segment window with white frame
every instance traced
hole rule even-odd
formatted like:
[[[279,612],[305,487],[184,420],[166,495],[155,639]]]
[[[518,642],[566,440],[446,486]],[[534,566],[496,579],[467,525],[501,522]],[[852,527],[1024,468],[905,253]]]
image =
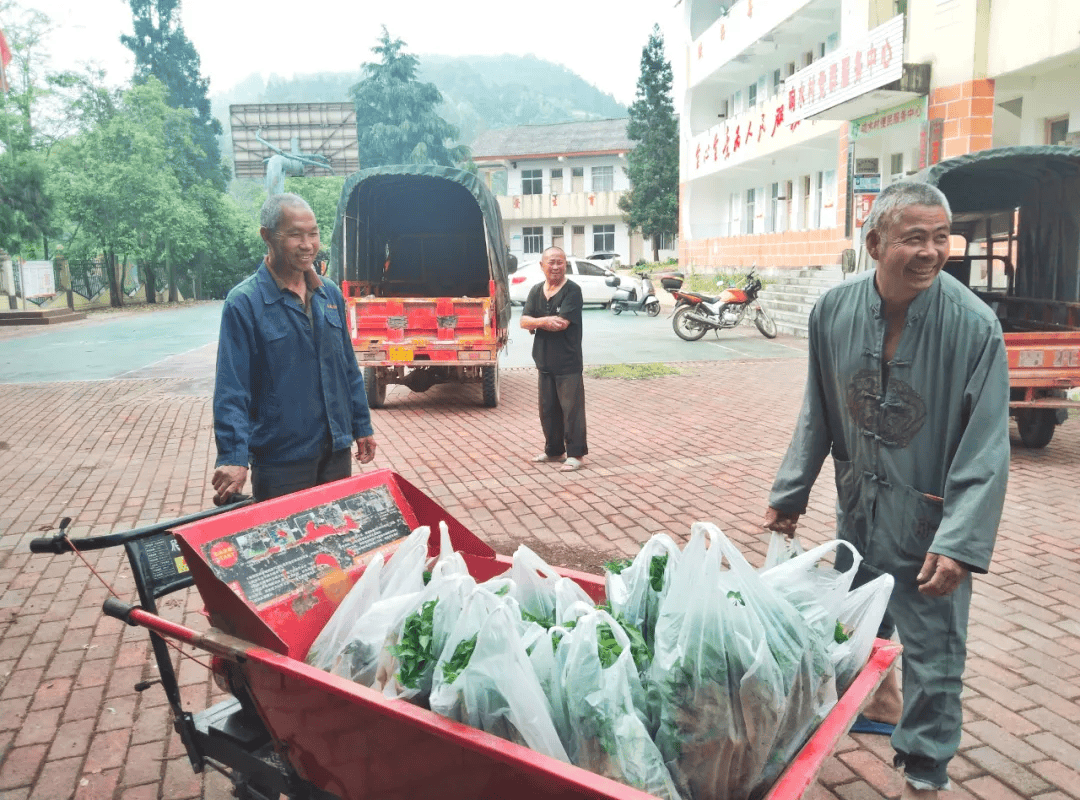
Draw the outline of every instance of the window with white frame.
[[[563,191],[563,168],[551,168],[550,173],[550,190],[552,194],[561,194]]]
[[[782,88],[782,73],[781,69],[777,69],[772,72],[771,95],[775,96],[779,94]]]
[[[749,85],[747,92],[747,103],[748,107],[753,108],[757,102],[757,82]]]
[[[779,198],[780,190],[780,186],[779,182],[774,182],[770,184],[769,193],[769,202],[766,210],[765,231],[771,233],[779,231],[778,223],[780,214],[780,203]]]
[[[595,166],[591,168],[592,191],[596,192],[601,191],[612,191],[614,187],[613,170],[613,166]]]
[[[564,227],[560,225],[561,226],[552,226],[551,231],[551,246],[565,249],[563,244],[564,236]]]
[[[593,225],[593,250],[598,252],[603,251],[614,251],[615,247],[615,224],[603,224],[601,225]]]
[[[543,250],[543,227],[523,227],[522,231],[523,239],[523,250],[525,254],[540,254]]]
[[[677,235],[669,232],[664,232],[659,235],[659,240],[658,245],[660,250],[673,250],[677,249]]]
[[[754,233],[755,203],[756,197],[756,189],[749,189],[746,191],[745,208],[742,223],[742,233],[746,234],[750,234]]]
[[[577,167],[571,167],[571,192],[584,192],[584,187],[583,182],[584,168],[579,166]]]
[[[542,169],[533,169],[531,170],[522,170],[522,195],[534,195],[542,193]]]
[[[728,219],[728,235],[733,236],[739,233],[739,222],[740,216],[739,212],[740,204],[740,197],[738,193],[732,193],[729,198]]]

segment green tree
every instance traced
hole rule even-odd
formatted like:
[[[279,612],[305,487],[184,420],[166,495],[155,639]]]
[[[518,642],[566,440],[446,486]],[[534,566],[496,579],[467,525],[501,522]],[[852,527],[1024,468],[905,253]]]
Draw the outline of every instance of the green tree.
[[[626,213],[626,220],[631,230],[640,230],[645,237],[651,240],[653,260],[658,261],[661,234],[675,234],[678,230],[678,126],[671,98],[672,74],[669,62],[665,59],[663,40],[658,26],[654,26],[647,44],[643,49],[635,102],[630,106],[627,130],[628,139],[636,143],[629,153],[627,170],[632,188],[619,200],[619,208]]]
[[[459,132],[436,112],[436,108],[442,101],[442,95],[434,84],[420,82],[416,76],[419,60],[416,56],[403,52],[405,44],[401,39],[392,39],[384,25],[379,44],[371,49],[382,60],[363,65],[364,78],[350,90],[356,109],[356,121],[361,169],[391,164],[420,164],[425,163],[454,166],[469,159],[468,147],[453,144]]]
[[[133,18],[134,35],[121,35],[121,42],[132,51],[135,57],[135,81],[141,83],[153,75],[167,87],[169,106],[190,110],[193,121],[193,138],[199,149],[193,156],[198,177],[209,181],[220,191],[224,191],[227,182],[217,138],[222,132],[222,125],[212,114],[208,94],[209,81],[201,77],[199,54],[185,34],[179,19],[180,0],[129,0]]]
[[[73,228],[68,239],[68,253],[74,256],[103,257],[112,306],[122,306],[125,265],[132,259],[138,260],[147,286],[147,299],[153,302],[160,270],[164,269],[170,284],[170,299],[176,300],[177,263],[188,263],[195,252],[208,246],[205,204],[216,189],[195,177],[190,165],[195,146],[191,135],[192,121],[188,111],[167,106],[165,88],[154,77],[126,92],[116,115],[62,145],[58,153],[58,168],[53,180]]]
[[[5,21],[4,33],[12,54],[12,60],[5,70],[11,91],[0,94],[0,247],[10,253],[34,257],[40,254],[38,246],[47,247],[45,237],[51,233],[54,204],[46,185],[47,172],[41,138],[34,127],[42,100],[48,95],[41,66],[44,56],[42,45],[49,29],[49,18],[37,10],[24,10],[10,2],[0,2],[0,11]]]

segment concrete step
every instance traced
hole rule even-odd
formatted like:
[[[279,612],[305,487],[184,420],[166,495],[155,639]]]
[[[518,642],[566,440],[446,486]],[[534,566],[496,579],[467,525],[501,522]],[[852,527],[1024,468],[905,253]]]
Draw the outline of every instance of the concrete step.
[[[0,311],[0,326],[50,325],[80,320],[85,318],[86,314],[82,312],[73,312],[68,309],[47,309],[45,310],[8,311]]]

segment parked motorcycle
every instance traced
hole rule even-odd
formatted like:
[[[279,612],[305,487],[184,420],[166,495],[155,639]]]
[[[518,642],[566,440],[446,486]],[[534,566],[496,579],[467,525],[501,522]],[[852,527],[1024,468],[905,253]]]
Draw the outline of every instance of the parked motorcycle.
[[[686,341],[699,341],[708,331],[732,328],[751,318],[762,335],[769,339],[777,337],[777,325],[758,296],[763,284],[753,267],[746,276],[746,284],[741,288],[726,288],[717,296],[679,290],[672,293],[677,301],[672,322],[675,333]]]
[[[610,308],[614,314],[619,315],[625,310],[647,313],[651,318],[659,315],[661,307],[652,282],[647,275],[642,275],[639,287],[624,285],[619,278],[609,278],[606,283],[617,287],[611,301]]]

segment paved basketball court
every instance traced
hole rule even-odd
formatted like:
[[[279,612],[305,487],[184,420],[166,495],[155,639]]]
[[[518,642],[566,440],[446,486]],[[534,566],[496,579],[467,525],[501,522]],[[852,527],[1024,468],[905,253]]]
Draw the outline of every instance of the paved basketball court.
[[[0,788],[1,800],[88,798],[135,800],[229,797],[228,781],[218,774],[194,775],[171,728],[163,695],[157,685],[138,695],[131,686],[153,674],[144,632],[100,615],[107,590],[72,556],[30,556],[26,544],[66,515],[75,518],[73,535],[122,530],[210,507],[208,480],[214,455],[208,381],[162,369],[157,373],[119,380],[0,385]],[[759,564],[768,541],[758,527],[770,484],[797,413],[806,366],[801,343],[780,338],[788,346],[779,358],[678,363],[679,374],[639,381],[586,378],[590,449],[583,471],[565,474],[527,459],[541,448],[533,370],[514,367],[503,372],[501,406],[483,409],[478,387],[438,387],[417,396],[392,387],[386,409],[374,413],[380,449],[374,466],[393,468],[503,553],[525,542],[554,563],[595,571],[610,557],[633,554],[649,535],[664,530],[684,541],[693,520],[713,520]],[[951,770],[958,798],[1063,800],[1080,797],[1080,490],[1080,420],[1073,419],[1043,451],[1024,451],[1015,437],[1007,506],[992,574],[977,580],[971,629],[964,738]],[[812,794],[818,800],[868,800],[897,796],[902,784],[885,737],[846,737]],[[833,493],[827,465],[802,528],[810,543],[831,537]],[[203,669],[186,661],[179,670],[186,702],[197,710],[220,698]],[[119,552],[89,554],[91,564],[123,599],[132,599],[133,586]],[[193,626],[203,626],[198,596],[170,595],[163,613]]]

